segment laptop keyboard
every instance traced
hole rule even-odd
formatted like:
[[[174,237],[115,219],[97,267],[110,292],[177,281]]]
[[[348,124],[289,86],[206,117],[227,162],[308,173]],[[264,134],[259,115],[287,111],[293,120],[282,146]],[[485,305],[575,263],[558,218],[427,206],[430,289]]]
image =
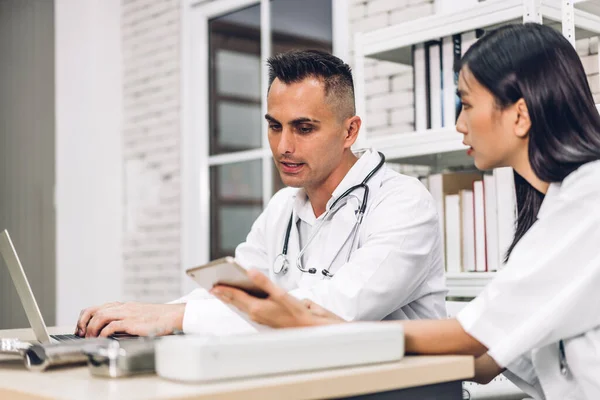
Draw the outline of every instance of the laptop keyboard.
[[[85,337],[81,337],[74,334],[63,334],[59,335],[50,335],[51,338],[54,339],[59,342],[66,342],[75,341],[83,339],[85,339]],[[109,336],[109,339],[117,340],[117,341],[125,339],[133,338],[138,337],[134,335],[122,334],[114,334],[116,335]]]
[[[66,342],[71,341],[85,339],[81,337],[73,334],[63,334],[61,335],[50,335],[51,338],[56,340],[60,342]]]

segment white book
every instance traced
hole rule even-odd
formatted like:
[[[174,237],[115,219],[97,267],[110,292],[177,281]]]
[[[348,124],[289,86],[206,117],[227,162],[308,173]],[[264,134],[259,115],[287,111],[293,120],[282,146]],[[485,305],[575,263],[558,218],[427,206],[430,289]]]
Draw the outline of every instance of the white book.
[[[436,42],[432,42],[427,46],[429,64],[428,68],[429,74],[429,107],[430,129],[438,129],[442,127],[442,85],[440,44]]]
[[[476,181],[473,185],[474,201],[475,233],[475,270],[478,272],[483,272],[487,271],[486,252],[485,217],[485,208],[484,185],[483,181]]]
[[[455,273],[461,272],[462,267],[461,252],[461,232],[460,227],[461,223],[460,206],[460,198],[458,194],[454,195],[445,195],[445,224],[446,246],[446,272]]]
[[[446,240],[445,229],[445,195],[459,194],[461,190],[466,190],[472,188],[473,184],[473,181],[481,179],[481,173],[442,173],[430,175],[428,180],[429,184],[429,190],[434,200],[439,219],[440,231],[439,230],[442,240],[442,254],[446,255],[445,238]]]
[[[433,174],[428,177],[428,187],[431,194],[434,200],[438,216],[439,228],[439,233],[441,237],[442,254],[445,255],[446,254],[445,245],[445,223],[444,202],[443,179],[443,174]]]
[[[443,127],[451,127],[455,126],[456,118],[456,87],[454,70],[455,54],[455,44],[452,36],[443,38],[442,44],[442,68],[443,90]]]
[[[487,271],[497,271],[500,259],[499,254],[498,225],[497,205],[495,179],[493,175],[484,175],[485,221],[486,246],[487,254]]]
[[[470,31],[462,34],[461,41],[461,52],[463,56],[473,43],[474,44],[477,41],[476,32],[474,31]]]
[[[460,190],[461,223],[462,245],[462,271],[471,272],[475,271],[475,245],[474,222],[473,190]]]
[[[414,94],[415,120],[415,131],[427,130],[427,94],[425,48],[424,44],[418,44],[414,46],[413,53]]]
[[[498,245],[498,267],[502,268],[505,255],[514,238],[516,223],[516,196],[514,184],[514,174],[512,168],[506,167],[494,169],[493,174],[495,182],[495,187],[497,203]]]

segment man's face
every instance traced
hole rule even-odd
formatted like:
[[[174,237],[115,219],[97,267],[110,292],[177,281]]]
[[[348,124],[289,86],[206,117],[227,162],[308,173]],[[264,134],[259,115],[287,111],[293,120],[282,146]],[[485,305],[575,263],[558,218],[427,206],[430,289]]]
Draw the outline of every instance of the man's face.
[[[287,85],[278,79],[274,80],[268,93],[267,104],[268,137],[274,160],[284,184],[294,187],[302,187],[309,190],[318,187],[324,183],[341,164],[344,149],[349,148],[353,143],[347,139],[347,120],[343,122],[325,96],[324,83],[318,78],[309,77],[300,82]]]

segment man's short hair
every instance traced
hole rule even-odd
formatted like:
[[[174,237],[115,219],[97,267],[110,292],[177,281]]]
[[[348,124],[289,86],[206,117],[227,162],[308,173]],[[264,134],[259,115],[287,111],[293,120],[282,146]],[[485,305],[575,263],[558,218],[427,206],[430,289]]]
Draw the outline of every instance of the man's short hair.
[[[296,83],[312,76],[323,81],[326,98],[340,118],[344,119],[354,116],[356,112],[355,108],[354,89],[353,80],[350,66],[331,54],[318,50],[293,50],[270,57],[267,62],[269,67],[269,89],[276,78],[286,84]]]

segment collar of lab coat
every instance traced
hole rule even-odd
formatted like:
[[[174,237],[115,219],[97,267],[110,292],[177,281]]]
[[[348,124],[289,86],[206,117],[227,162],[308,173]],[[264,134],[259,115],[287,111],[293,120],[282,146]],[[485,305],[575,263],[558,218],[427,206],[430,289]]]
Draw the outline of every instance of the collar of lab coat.
[[[345,255],[340,252],[350,238],[357,222],[356,211],[359,207],[364,195],[364,190],[358,189],[347,196],[336,209],[330,222],[335,224],[335,228],[323,232],[324,236],[310,246],[310,251],[318,251],[318,268],[330,268],[337,257]],[[336,188],[327,204],[327,210],[329,210],[334,201],[349,188],[362,182],[367,175],[375,168],[380,161],[379,153],[370,149],[364,152]],[[304,190],[298,189],[294,195],[293,205],[294,225],[299,219],[314,227],[318,223],[309,200]],[[384,174],[377,172],[368,182],[369,190],[368,205],[371,205],[382,183]],[[298,233],[298,229],[292,229],[288,248],[290,259],[295,260],[300,251]],[[321,214],[320,219],[325,218],[325,214]],[[325,244],[319,247],[318,243]]]
[[[537,216],[537,219],[543,219],[553,209],[559,206],[568,200],[572,201],[573,197],[578,198],[583,198],[590,191],[597,190],[597,186],[600,181],[600,161],[594,161],[585,164],[580,167],[567,176],[562,182],[551,183],[549,186]]]
[[[326,206],[327,211],[338,197],[342,195],[349,188],[362,182],[367,175],[375,168],[380,161],[380,156],[378,152],[372,149],[367,149],[359,158],[336,188]],[[305,222],[311,225],[315,223],[316,219],[314,212],[305,191],[299,188],[295,195],[293,210],[296,216]],[[368,184],[370,191],[369,196],[369,200],[373,199],[375,194],[380,186],[382,181],[382,174],[377,173],[369,180]],[[362,200],[363,190],[357,190],[347,196],[356,198],[359,202]]]
[[[330,209],[333,203],[349,188],[362,182],[364,179],[377,165],[380,162],[381,158],[378,152],[368,148],[360,157],[333,192],[331,198],[327,204],[326,209]],[[381,185],[382,178],[382,174],[377,173],[369,180],[368,184],[370,191],[369,197],[373,197],[375,190],[373,190]],[[349,196],[353,196],[362,199],[363,194],[363,190],[357,190],[352,192]]]

